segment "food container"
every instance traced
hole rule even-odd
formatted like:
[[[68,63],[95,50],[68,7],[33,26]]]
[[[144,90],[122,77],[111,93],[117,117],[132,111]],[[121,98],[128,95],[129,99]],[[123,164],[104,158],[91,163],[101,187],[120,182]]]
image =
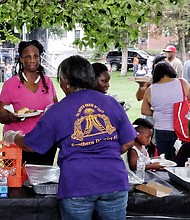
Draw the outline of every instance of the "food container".
[[[38,165],[26,164],[25,167],[26,167],[26,171],[30,185],[31,185],[35,193],[40,194],[56,194],[58,189],[58,183],[60,172],[60,168],[53,166],[42,165]]]
[[[164,168],[166,169],[171,180],[172,180],[182,186],[188,190],[190,190],[190,167],[166,167],[168,168]]]
[[[30,183],[31,185],[35,185],[52,182],[54,183],[58,183],[60,173],[60,169],[59,167],[43,165],[39,165],[27,164],[25,166],[27,175]]]
[[[46,183],[48,184],[43,184],[35,185],[34,184],[33,189],[36,194],[50,194],[54,195],[52,194],[57,194],[58,188],[58,184],[54,183],[48,183],[50,184]]]

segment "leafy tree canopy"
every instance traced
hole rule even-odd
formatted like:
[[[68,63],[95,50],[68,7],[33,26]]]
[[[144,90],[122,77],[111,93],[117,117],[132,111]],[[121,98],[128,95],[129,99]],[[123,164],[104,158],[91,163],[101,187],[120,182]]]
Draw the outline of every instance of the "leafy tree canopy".
[[[106,49],[110,44],[114,42],[116,47],[121,47],[126,44],[125,39],[127,35],[132,39],[137,36],[140,26],[149,21],[155,23],[162,17],[162,13],[161,9],[164,4],[171,5],[176,5],[178,0],[121,0],[51,0],[0,0],[0,22],[1,30],[0,28],[1,35],[4,34],[7,40],[11,40],[12,42],[16,42],[13,34],[14,26],[22,33],[23,24],[25,24],[29,33],[37,27],[48,28],[55,26],[63,26],[65,30],[70,30],[74,29],[76,24],[80,24],[85,32],[85,37],[78,43],[80,47],[89,45],[88,46],[92,47],[96,45],[99,45],[101,49]]]

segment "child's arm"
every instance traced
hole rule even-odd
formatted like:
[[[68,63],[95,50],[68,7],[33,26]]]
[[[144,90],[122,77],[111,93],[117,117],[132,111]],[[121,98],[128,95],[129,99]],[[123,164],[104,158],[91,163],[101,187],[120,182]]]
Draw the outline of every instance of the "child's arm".
[[[164,168],[165,167],[159,164],[161,163],[157,162],[154,162],[156,163],[151,163],[145,166],[145,169],[148,170],[163,170]]]
[[[128,154],[128,160],[129,168],[133,171],[135,171],[137,167],[137,161],[138,157],[137,153],[134,149],[130,148],[128,151],[127,156]]]

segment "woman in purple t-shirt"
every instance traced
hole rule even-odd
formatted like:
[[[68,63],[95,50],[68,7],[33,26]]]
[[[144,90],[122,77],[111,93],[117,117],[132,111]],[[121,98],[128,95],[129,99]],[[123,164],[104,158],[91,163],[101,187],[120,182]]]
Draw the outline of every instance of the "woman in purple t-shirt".
[[[24,137],[13,131],[9,131],[5,134],[4,139],[5,143],[14,142],[24,150],[35,151],[42,154],[46,152],[53,144],[57,143],[60,149],[58,157],[58,164],[60,168],[60,174],[58,192],[58,197],[63,220],[87,220],[92,219],[93,210],[95,210],[99,219],[106,219],[125,220],[129,186],[128,177],[124,162],[121,155],[133,146],[134,140],[137,134],[130,122],[123,108],[114,98],[94,90],[95,76],[92,66],[87,60],[79,56],[71,56],[61,63],[58,70],[58,78],[60,85],[66,96],[59,102],[53,105],[40,119],[37,124],[31,132],[27,133]]]

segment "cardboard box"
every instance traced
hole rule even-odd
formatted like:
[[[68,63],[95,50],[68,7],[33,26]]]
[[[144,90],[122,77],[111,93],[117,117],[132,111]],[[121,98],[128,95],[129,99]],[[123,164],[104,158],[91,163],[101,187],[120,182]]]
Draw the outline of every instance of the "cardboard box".
[[[139,190],[154,196],[158,197],[162,197],[170,195],[173,189],[169,187],[167,187],[161,184],[153,182],[149,182],[146,184],[142,184],[136,185],[136,187],[135,188]]]

